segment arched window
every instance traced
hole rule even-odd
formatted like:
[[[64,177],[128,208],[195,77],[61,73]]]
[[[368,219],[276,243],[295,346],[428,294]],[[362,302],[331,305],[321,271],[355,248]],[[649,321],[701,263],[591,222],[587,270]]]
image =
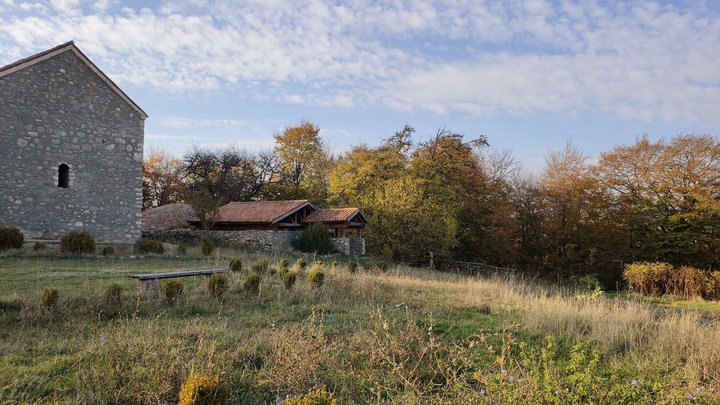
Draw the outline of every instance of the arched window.
[[[58,187],[67,188],[69,187],[69,179],[70,181],[69,174],[69,166],[65,164],[61,164],[58,168]]]

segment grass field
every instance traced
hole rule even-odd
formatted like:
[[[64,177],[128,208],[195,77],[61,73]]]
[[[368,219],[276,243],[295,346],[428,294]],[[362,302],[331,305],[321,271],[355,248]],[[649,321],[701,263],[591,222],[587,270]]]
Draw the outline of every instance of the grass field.
[[[204,277],[180,279],[186,291],[177,303],[137,295],[135,283],[127,274],[225,266],[227,259],[177,258],[167,257],[135,259],[75,259],[38,255],[0,258],[0,394],[0,402],[56,401],[62,403],[176,403],[181,386],[191,372],[221,376],[235,403],[277,403],[324,384],[340,403],[673,403],[682,402],[717,403],[720,399],[720,330],[712,315],[717,308],[709,302],[700,311],[669,305],[659,312],[657,305],[626,296],[605,297],[526,282],[504,279],[476,279],[404,267],[392,268],[387,271],[361,269],[352,275],[344,265],[333,270],[327,262],[325,284],[317,290],[306,281],[307,269],[300,272],[296,285],[287,291],[270,271],[264,275],[259,294],[243,291],[242,284],[250,270],[230,275],[230,288],[220,299],[209,298]],[[39,308],[38,297],[48,285],[57,288],[61,297],[56,309]],[[125,289],[120,302],[107,302],[104,293],[110,283],[118,283]],[[245,269],[258,256],[242,254]],[[271,269],[280,257],[270,257]]]

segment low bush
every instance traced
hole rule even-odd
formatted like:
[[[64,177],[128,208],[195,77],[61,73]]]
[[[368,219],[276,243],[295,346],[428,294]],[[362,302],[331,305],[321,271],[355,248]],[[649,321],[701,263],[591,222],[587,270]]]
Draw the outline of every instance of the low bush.
[[[349,262],[348,263],[348,271],[352,274],[354,274],[356,271],[358,267],[358,263],[355,261],[351,261]]]
[[[170,280],[163,284],[162,289],[163,294],[167,302],[172,303],[177,302],[182,295],[184,290],[184,286],[180,281],[174,280]]]
[[[114,246],[105,246],[102,250],[101,252],[103,256],[107,256],[114,255],[115,251],[113,247]]]
[[[208,290],[212,298],[218,298],[222,296],[227,289],[229,284],[229,279],[223,274],[219,273],[215,273],[210,276],[208,283]]]
[[[300,269],[304,269],[307,265],[307,260],[303,257],[301,257],[296,260],[296,264]]]
[[[161,241],[143,238],[136,241],[134,245],[134,252],[137,254],[163,254],[165,251],[163,243]]]
[[[253,293],[257,294],[258,293],[261,280],[260,274],[250,274],[245,280],[243,284],[244,290]]]
[[[309,279],[307,279],[313,288],[321,288],[324,283],[325,274],[323,271],[319,270],[314,270],[309,273],[308,278]]]
[[[369,262],[364,262],[362,265],[363,269],[369,271],[373,270],[375,266],[374,265],[373,263],[368,261]]]
[[[316,222],[311,224],[305,229],[303,231],[298,242],[298,247],[300,251],[308,253],[328,254],[334,252],[335,248],[329,230],[325,224],[321,222]]]
[[[388,267],[386,263],[384,262],[378,262],[377,264],[377,268],[383,272],[387,272]]]
[[[252,263],[251,268],[252,271],[258,274],[264,274],[267,270],[269,266],[269,263],[267,259],[261,258]]]
[[[60,240],[60,251],[64,253],[81,254],[90,254],[95,252],[96,246],[94,238],[91,233],[85,230],[75,231],[69,232],[63,235]]]
[[[306,394],[295,398],[287,397],[283,405],[336,405],[337,403],[332,393],[326,391],[325,385],[311,390]]]
[[[282,281],[284,286],[287,290],[291,289],[294,285],[296,281],[297,275],[295,272],[290,271],[286,271],[282,274],[281,279]]]
[[[191,374],[183,385],[180,391],[178,405],[217,405],[226,404],[229,400],[229,391],[227,386],[220,379],[219,375],[210,377],[194,373]]]
[[[40,241],[35,241],[33,247],[33,251],[38,252],[38,251],[42,251],[46,249],[46,246],[44,242]]]
[[[108,304],[115,304],[119,303],[122,299],[123,287],[116,283],[112,283],[106,288],[105,293],[105,302]]]
[[[286,258],[284,258],[280,260],[278,264],[278,269],[288,269],[290,264],[289,260]]]
[[[700,297],[704,299],[716,300],[720,299],[720,271],[707,271],[685,266],[678,268],[666,263],[656,262],[640,262],[625,265],[624,277],[628,284],[630,290],[638,292],[642,294],[658,296],[667,295],[674,295],[686,297]]]
[[[228,268],[234,272],[238,272],[242,270],[242,263],[241,259],[237,258],[230,260]]]
[[[208,256],[214,252],[216,248],[216,244],[213,240],[213,239],[208,236],[203,236],[201,240],[201,253],[206,256]]]
[[[177,250],[178,254],[182,255],[186,255],[187,253],[187,248],[184,244],[180,244],[179,246],[178,244]]]
[[[0,226],[0,251],[8,250],[13,249],[22,249],[24,242],[24,236],[22,232],[17,228],[12,227]]]
[[[59,300],[59,293],[57,289],[50,287],[46,287],[43,291],[39,299],[38,304],[39,308],[51,311],[55,309]]]
[[[336,269],[337,269],[339,265],[337,261],[335,260],[333,260],[331,264],[331,268]]]

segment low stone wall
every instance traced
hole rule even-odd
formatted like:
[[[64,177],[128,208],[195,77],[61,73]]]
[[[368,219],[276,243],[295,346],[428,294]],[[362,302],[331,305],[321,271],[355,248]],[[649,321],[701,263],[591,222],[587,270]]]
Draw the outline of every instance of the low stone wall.
[[[245,247],[256,250],[269,251],[291,251],[300,236],[300,231],[251,230],[233,231],[228,231],[212,230],[209,235],[221,246],[230,246]],[[163,230],[147,229],[142,231],[142,236],[146,238],[158,240],[168,243],[191,245],[197,244],[200,239],[206,232],[202,230],[186,229],[177,229]]]
[[[243,247],[255,250],[266,251],[292,251],[300,237],[301,231],[253,230],[228,231],[212,230],[209,235],[221,246]],[[166,243],[190,245],[198,244],[205,231],[192,229],[171,229],[167,230],[145,229],[142,233],[142,237],[161,241]],[[337,250],[345,255],[360,256],[365,255],[365,238],[333,238],[332,240]]]
[[[337,250],[346,255],[359,256],[365,255],[365,238],[359,238],[355,237],[353,238],[333,238],[332,240]]]

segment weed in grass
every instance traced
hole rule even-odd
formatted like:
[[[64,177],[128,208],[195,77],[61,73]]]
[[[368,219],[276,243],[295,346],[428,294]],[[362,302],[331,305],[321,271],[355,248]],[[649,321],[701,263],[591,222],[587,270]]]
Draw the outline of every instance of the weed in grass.
[[[261,276],[256,273],[251,274],[244,280],[243,285],[244,290],[250,293],[256,294],[258,293],[261,281]]]
[[[55,310],[57,306],[59,299],[59,291],[55,288],[49,287],[45,287],[38,301],[39,308],[44,310],[51,311]]]
[[[220,298],[224,293],[227,289],[229,285],[229,281],[227,277],[223,274],[219,273],[214,273],[209,277],[208,282],[208,292],[212,298]]]
[[[313,288],[319,288],[323,286],[325,278],[325,274],[322,270],[318,269],[313,269],[308,275],[308,281]]]
[[[120,303],[122,299],[123,287],[116,283],[112,283],[106,288],[105,293],[105,300],[106,304],[113,305]]]
[[[227,403],[229,398],[229,391],[227,385],[222,382],[219,375],[211,377],[194,373],[190,375],[180,391],[178,405],[222,405]]]
[[[171,303],[175,303],[179,300],[182,295],[184,290],[184,286],[180,281],[174,280],[169,280],[163,284],[162,289],[163,294],[166,302]]]
[[[241,259],[237,258],[235,258],[230,261],[228,266],[230,270],[234,272],[238,272],[242,270],[242,263]]]

